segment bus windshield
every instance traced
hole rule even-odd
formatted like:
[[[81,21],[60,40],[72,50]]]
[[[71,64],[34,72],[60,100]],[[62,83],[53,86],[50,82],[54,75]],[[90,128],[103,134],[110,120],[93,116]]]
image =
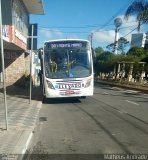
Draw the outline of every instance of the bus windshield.
[[[92,71],[91,66],[91,62],[90,58],[91,54],[90,49],[88,45],[88,42],[84,41],[57,41],[55,42],[46,42],[44,48],[44,56],[45,72],[45,76],[48,78],[55,79],[74,78],[79,78],[86,77],[90,76]]]

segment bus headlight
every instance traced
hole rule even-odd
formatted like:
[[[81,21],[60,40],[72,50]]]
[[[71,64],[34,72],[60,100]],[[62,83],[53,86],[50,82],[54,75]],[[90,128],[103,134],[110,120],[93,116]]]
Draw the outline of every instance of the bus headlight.
[[[91,80],[93,79],[88,79],[85,85],[85,88],[89,87],[91,84]]]
[[[46,80],[48,87],[48,88],[53,89],[55,89],[51,82],[47,80]]]

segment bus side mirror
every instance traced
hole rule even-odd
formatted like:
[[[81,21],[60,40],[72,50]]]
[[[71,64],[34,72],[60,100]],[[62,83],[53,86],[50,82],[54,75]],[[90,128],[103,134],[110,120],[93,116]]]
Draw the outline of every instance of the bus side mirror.
[[[96,57],[96,53],[94,49],[92,48],[91,47],[92,53],[92,55],[95,59]]]
[[[39,50],[38,51],[38,56],[40,60],[43,59],[43,50],[41,49]]]

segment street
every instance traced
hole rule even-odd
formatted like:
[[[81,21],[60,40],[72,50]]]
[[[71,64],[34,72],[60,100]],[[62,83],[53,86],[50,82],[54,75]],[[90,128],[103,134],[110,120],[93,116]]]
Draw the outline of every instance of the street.
[[[80,1],[56,0],[52,1],[46,0],[0,0],[0,160],[90,160],[148,160],[148,26],[148,0],[92,0]]]
[[[28,160],[34,154],[37,159],[37,154],[42,154],[42,158],[39,159],[44,159],[46,154],[51,155],[62,155],[60,154],[69,155],[86,155],[90,158],[87,159],[93,159],[88,156],[92,155],[101,154],[146,154],[148,150],[147,151],[148,141],[148,105],[147,107],[148,99],[148,95],[140,92],[106,85],[96,84],[94,91],[94,96],[83,99],[72,98],[68,99],[62,99],[46,100],[43,104],[40,113],[38,121],[28,153]]]

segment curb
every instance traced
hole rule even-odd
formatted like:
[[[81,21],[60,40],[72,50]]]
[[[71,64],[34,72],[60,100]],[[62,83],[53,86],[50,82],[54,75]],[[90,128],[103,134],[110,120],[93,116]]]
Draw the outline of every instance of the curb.
[[[25,160],[25,154],[31,141],[33,134],[33,132],[31,131],[28,137],[26,144],[25,144],[21,154],[20,153],[16,160]]]
[[[21,154],[23,154],[21,155],[25,154],[31,141],[33,134],[32,130],[30,133],[27,141]]]
[[[18,160],[25,160],[26,154],[27,154],[27,150],[29,146],[33,136],[33,132],[36,126],[34,124],[34,126],[29,135],[27,139],[26,144],[25,144],[21,154],[21,156],[19,156]],[[42,103],[43,102],[39,101],[36,106],[36,107],[41,109]],[[37,118],[36,121],[37,123]]]
[[[115,86],[127,89],[131,89],[139,91],[146,93],[148,93],[148,89],[143,87],[144,86],[134,86],[127,84],[123,84],[112,82],[105,81],[99,80],[97,81],[95,81],[95,83],[106,84],[113,86]]]

